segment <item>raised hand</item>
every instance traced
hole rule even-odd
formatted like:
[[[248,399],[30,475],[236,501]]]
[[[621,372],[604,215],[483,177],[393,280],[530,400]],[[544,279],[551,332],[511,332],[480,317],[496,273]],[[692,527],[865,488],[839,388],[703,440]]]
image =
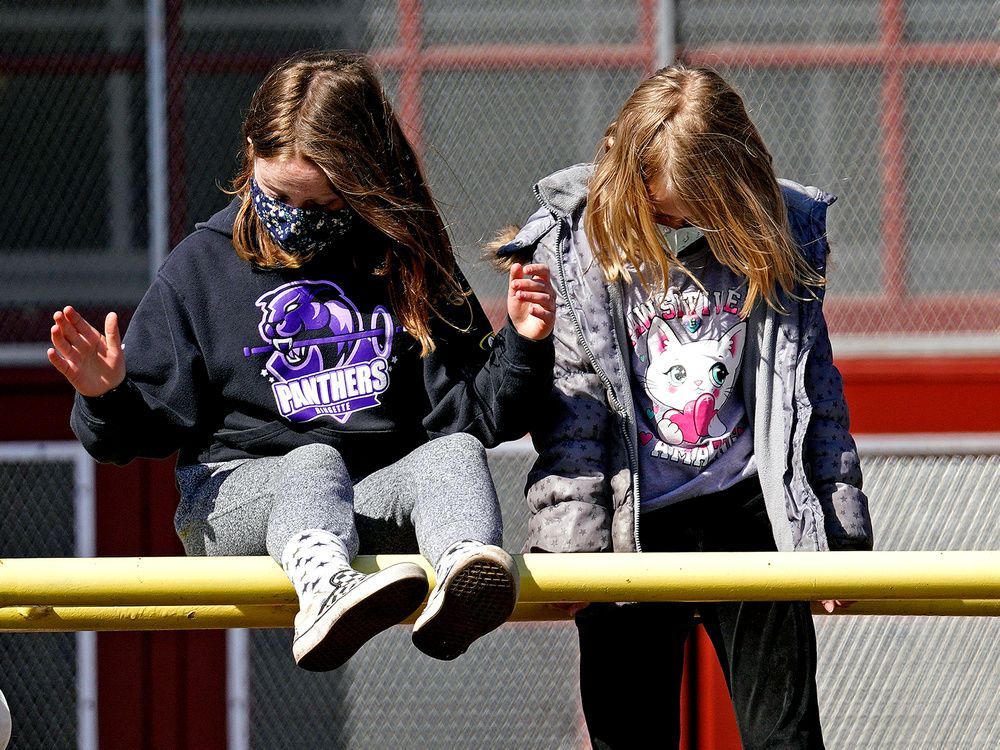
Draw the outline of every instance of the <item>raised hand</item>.
[[[54,323],[50,330],[50,336],[53,347],[47,350],[47,356],[50,362],[73,386],[81,395],[93,397],[103,395],[123,382],[125,375],[125,363],[116,313],[112,312],[106,316],[104,336],[70,306],[53,314]]]
[[[555,293],[551,283],[549,269],[546,265],[537,263],[525,265],[514,263],[510,269],[507,302],[508,313],[518,333],[527,338],[537,340],[545,339],[554,328],[556,302]]]

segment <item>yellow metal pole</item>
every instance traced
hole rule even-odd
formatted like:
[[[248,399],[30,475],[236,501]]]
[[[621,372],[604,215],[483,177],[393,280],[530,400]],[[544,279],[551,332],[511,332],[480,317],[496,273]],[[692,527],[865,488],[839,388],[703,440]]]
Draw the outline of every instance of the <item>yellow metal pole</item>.
[[[526,601],[722,601],[917,599],[1000,599],[1000,551],[976,552],[883,552],[777,553],[708,553],[576,554],[524,555],[521,564],[521,598]]]
[[[92,630],[100,631],[224,629],[229,628],[290,628],[297,609],[295,605],[207,605],[181,606],[163,605],[139,607],[64,607],[60,606],[0,607],[0,632],[62,632]],[[837,609],[835,615],[981,616],[1000,617],[1000,600],[915,600],[911,601],[871,601],[857,602],[845,609]],[[519,603],[509,622],[557,622],[571,619],[568,610],[550,603]],[[827,615],[817,603],[813,608],[814,614]],[[412,625],[415,615],[406,621]]]
[[[92,606],[112,605],[129,606],[204,604],[296,604],[296,598],[291,585],[278,564],[269,557],[183,557],[0,559],[0,606],[37,603],[49,605]]]
[[[56,632],[94,630],[99,631],[170,630],[242,628],[290,628],[298,606],[286,605],[213,605],[179,606],[166,605],[121,607],[64,607],[60,606],[0,607],[0,631],[26,632],[31,631]]]
[[[984,552],[703,553],[585,554],[538,554],[517,556],[521,577],[521,602],[582,601],[689,601],[869,599],[1000,599],[1000,551]],[[27,605],[101,606],[295,604],[294,591],[276,563],[267,557],[169,558],[0,559],[0,606]],[[418,556],[375,556],[356,559],[355,567],[367,573],[405,559],[419,563],[433,576],[427,561]]]

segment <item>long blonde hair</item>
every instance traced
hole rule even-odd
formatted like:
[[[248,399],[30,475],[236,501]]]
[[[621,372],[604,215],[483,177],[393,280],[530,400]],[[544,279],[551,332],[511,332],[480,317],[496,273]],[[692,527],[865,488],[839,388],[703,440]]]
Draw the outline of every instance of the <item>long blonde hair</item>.
[[[590,184],[585,228],[597,260],[609,281],[629,277],[628,266],[638,270],[643,285],[648,284],[647,272],[658,270],[665,290],[671,265],[679,262],[669,253],[654,218],[649,189],[654,180],[665,178],[677,199],[685,205],[689,222],[703,230],[715,259],[747,279],[748,287],[742,313],[745,317],[760,298],[776,310],[782,310],[779,291],[794,296],[797,285],[820,286],[824,279],[805,262],[791,238],[785,205],[773,171],[772,159],[737,92],[711,69],[669,66],[658,71],[636,88],[607,130]]]
[[[304,158],[321,169],[350,209],[385,238],[384,246],[376,247],[375,274],[387,278],[391,304],[408,332],[420,342],[423,356],[434,349],[429,321],[431,314],[441,317],[437,304],[461,304],[467,296],[459,280],[453,249],[416,157],[399,124],[375,72],[362,54],[335,51],[299,54],[273,68],[253,96],[243,126],[242,166],[231,191],[242,200],[234,225],[233,243],[239,257],[262,268],[298,268],[311,257],[286,252],[272,240],[255,212],[249,193],[254,170],[254,158]]]

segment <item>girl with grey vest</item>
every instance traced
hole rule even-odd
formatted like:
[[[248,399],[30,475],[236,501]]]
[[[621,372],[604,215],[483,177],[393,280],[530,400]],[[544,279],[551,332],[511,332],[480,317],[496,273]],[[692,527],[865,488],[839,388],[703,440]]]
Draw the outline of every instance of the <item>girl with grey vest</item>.
[[[870,520],[839,374],[834,366],[822,306],[827,253],[825,216],[833,195],[775,178],[770,155],[736,92],[714,72],[677,66],[662,69],[638,86],[608,130],[594,165],[573,166],[540,180],[534,190],[542,207],[513,239],[497,249],[500,259],[542,262],[553,268],[557,294],[555,383],[547,409],[531,431],[539,456],[528,479],[527,498],[532,514],[527,550],[539,552],[732,551],[870,549],[872,542]],[[581,696],[594,747],[677,746],[683,645],[695,621],[695,606],[685,603],[590,604],[576,613],[581,655]],[[809,605],[804,602],[698,604],[697,608],[726,676],[745,748],[818,748],[823,746],[815,689],[816,647]]]
[[[423,567],[405,562],[366,576],[350,566],[355,554],[421,551],[436,568],[436,584],[413,629],[413,644],[435,658],[454,659],[477,638],[502,624],[515,606],[519,580],[512,558],[502,550],[499,506],[482,447],[520,437],[526,431],[524,399],[551,387],[554,298],[546,267],[536,264],[511,270],[507,325],[496,335],[457,267],[451,244],[418,164],[373,70],[361,55],[331,52],[296,56],[271,71],[251,100],[243,131],[243,166],[233,185],[233,201],[172,250],[136,311],[122,344],[115,313],[108,314],[103,335],[69,306],[55,313],[48,358],[78,391],[71,421],[75,432],[95,459],[123,464],[138,456],[165,457],[178,451],[177,482],[182,495],[174,523],[188,555],[270,555],[283,566],[299,598],[292,654],[305,670],[330,670],[342,664],[370,638],[418,610],[429,589]]]

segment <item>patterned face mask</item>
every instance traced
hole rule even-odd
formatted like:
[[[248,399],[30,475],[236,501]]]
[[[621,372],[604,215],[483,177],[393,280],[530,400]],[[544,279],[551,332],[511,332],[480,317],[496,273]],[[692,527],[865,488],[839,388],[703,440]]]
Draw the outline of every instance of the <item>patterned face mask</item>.
[[[270,236],[286,252],[297,255],[316,254],[330,250],[349,232],[353,224],[353,213],[347,208],[330,211],[312,208],[308,209],[292,207],[265,194],[254,180],[250,180],[250,192],[255,211]]]

